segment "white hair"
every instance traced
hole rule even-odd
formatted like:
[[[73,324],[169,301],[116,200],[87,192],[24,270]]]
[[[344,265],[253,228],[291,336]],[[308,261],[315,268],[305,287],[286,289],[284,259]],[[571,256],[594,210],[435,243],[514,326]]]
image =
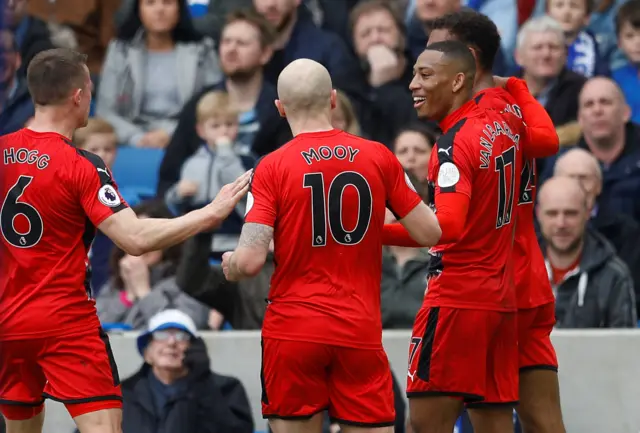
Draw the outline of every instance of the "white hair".
[[[518,50],[522,48],[530,34],[535,33],[544,33],[551,32],[556,33],[562,45],[566,45],[566,39],[564,31],[561,25],[553,18],[547,15],[537,17],[531,18],[525,22],[520,29],[517,35],[516,47]]]

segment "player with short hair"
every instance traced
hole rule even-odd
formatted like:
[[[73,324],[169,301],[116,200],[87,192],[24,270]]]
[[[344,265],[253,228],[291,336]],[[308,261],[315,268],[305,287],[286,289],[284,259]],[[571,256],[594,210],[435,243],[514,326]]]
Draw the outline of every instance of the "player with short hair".
[[[481,98],[472,98],[476,71],[476,61],[466,44],[450,40],[430,44],[416,61],[414,78],[410,85],[419,117],[438,121],[443,132],[432,152],[429,168],[430,196],[442,230],[441,242],[430,250],[432,257],[424,302],[416,318],[410,346],[407,394],[410,400],[411,423],[415,432],[443,433],[452,431],[463,404],[498,403],[508,408],[518,401],[518,355],[515,293],[512,285],[513,271],[510,265],[513,239],[514,193],[519,188],[521,165],[519,133],[511,128],[500,111],[483,109],[480,105]],[[512,432],[510,410],[488,411],[492,433]],[[488,431],[472,418],[476,432]]]
[[[201,209],[175,219],[138,219],[121,197],[110,171],[98,156],[73,146],[70,140],[75,130],[87,124],[91,99],[92,84],[84,55],[65,49],[54,49],[40,52],[31,62],[27,72],[28,87],[35,105],[35,118],[29,127],[0,138],[2,182],[0,186],[0,312],[0,411],[6,420],[8,433],[41,433],[44,419],[44,397],[63,402],[81,433],[120,433],[122,398],[117,369],[106,335],[101,330],[89,284],[90,272],[87,256],[97,227],[129,254],[137,255],[166,248],[199,232],[218,226],[234,208],[248,188],[250,171],[224,188],[212,203]]]
[[[381,234],[387,206],[421,245],[434,245],[440,237],[440,229],[434,214],[418,196],[394,154],[383,145],[332,128],[331,111],[336,105],[336,96],[328,71],[320,64],[305,58],[290,63],[279,76],[277,108],[289,123],[295,139],[262,159],[255,168],[248,198],[247,213],[237,250],[223,255],[223,269],[228,279],[234,281],[257,274],[265,262],[270,242],[274,239],[275,268],[262,330],[262,412],[276,433],[321,432],[322,412],[327,409],[332,420],[340,424],[343,432],[392,432],[395,421],[391,372],[382,344],[380,289],[382,247]]]

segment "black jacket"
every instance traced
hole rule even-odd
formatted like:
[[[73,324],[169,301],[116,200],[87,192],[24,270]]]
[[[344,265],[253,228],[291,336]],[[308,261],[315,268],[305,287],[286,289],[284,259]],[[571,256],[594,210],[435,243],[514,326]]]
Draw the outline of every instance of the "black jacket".
[[[157,192],[158,197],[164,197],[167,190],[179,180],[181,167],[185,160],[193,154],[201,146],[202,142],[196,131],[196,109],[199,99],[208,92],[215,90],[224,90],[226,82],[222,82],[206,88],[201,92],[193,96],[184,106],[179,116],[178,123],[170,142],[166,149],[160,168]],[[252,150],[258,156],[263,156],[278,148],[292,138],[291,132],[288,125],[284,119],[280,117],[274,105],[274,100],[278,98],[275,88],[265,81],[255,107],[260,127],[253,142]]]
[[[617,256],[613,247],[603,236],[589,228],[585,234],[585,239],[581,261],[578,268],[565,276],[564,280],[554,287],[556,295],[556,310],[557,328],[637,328],[637,316],[633,283],[629,270],[622,260]]]
[[[583,76],[567,69],[563,69],[560,74],[555,85],[551,88],[545,108],[556,127],[575,121],[577,119],[579,94],[583,86],[587,79]]]
[[[208,369],[193,370],[186,379],[190,382],[185,391],[176,395],[169,400],[159,420],[157,416],[150,381],[151,367],[145,364],[138,372],[122,383],[123,401],[123,433],[171,433],[178,432],[201,433],[253,433],[254,427],[249,402],[244,388],[238,379],[213,373]]]

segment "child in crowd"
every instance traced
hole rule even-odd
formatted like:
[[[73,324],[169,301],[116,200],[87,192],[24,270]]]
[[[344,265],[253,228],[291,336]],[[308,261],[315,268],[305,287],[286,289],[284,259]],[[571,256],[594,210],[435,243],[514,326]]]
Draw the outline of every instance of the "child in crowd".
[[[104,162],[107,167],[111,170],[117,153],[117,141],[115,130],[111,124],[100,118],[89,118],[87,125],[83,128],[79,129],[74,133],[73,140],[74,145],[78,148],[98,155]],[[95,238],[89,253],[90,261],[92,269],[91,278],[91,284],[94,291],[93,296],[97,297],[99,291],[107,281],[109,277],[109,258],[114,245],[110,239],[105,235],[98,231]]]
[[[608,66],[601,52],[595,37],[591,32],[586,29],[593,7],[591,0],[547,0],[547,13],[560,23],[565,33],[567,42],[567,68],[588,78],[598,75],[608,75]]]
[[[635,123],[640,123],[640,21],[640,0],[631,0],[621,6],[616,17],[616,30],[618,41],[618,46],[626,58],[626,62],[622,65],[612,71],[612,77],[621,88],[628,104],[631,108],[632,113],[631,120]]]
[[[223,186],[233,181],[247,170],[253,167],[255,162],[253,158],[241,155],[237,141],[239,122],[239,112],[232,104],[226,92],[214,91],[204,94],[196,107],[197,133],[204,143],[183,165],[180,180],[167,193],[165,197],[167,205],[177,214],[201,207],[213,200]],[[218,262],[224,252],[236,248],[242,226],[246,202],[244,200],[215,233],[212,240],[211,251],[212,262]]]

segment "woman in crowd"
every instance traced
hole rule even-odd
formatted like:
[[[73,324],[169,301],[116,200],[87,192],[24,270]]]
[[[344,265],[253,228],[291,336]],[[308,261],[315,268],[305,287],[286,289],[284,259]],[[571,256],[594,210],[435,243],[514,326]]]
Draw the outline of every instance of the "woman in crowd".
[[[182,246],[178,245],[162,251],[150,252],[138,257],[128,255],[118,248],[114,248],[110,262],[111,272],[110,280],[101,290],[96,302],[98,315],[104,326],[118,324],[140,330],[146,326],[149,318],[155,314],[168,308],[174,308],[182,311],[191,317],[199,329],[206,329],[212,316],[209,308],[182,292],[175,282],[175,273],[182,251]],[[161,201],[144,202],[134,209],[139,218],[171,218],[172,214]]]
[[[114,126],[120,143],[135,146],[165,148],[177,124],[177,118],[184,103],[204,87],[220,81],[222,77],[213,41],[200,35],[193,27],[186,0],[130,0],[125,4],[131,7],[117,31],[117,38],[110,43],[104,64],[98,91],[96,113]]]
[[[428,125],[416,122],[408,125],[400,130],[395,139],[393,145],[393,149],[396,156],[405,170],[411,173],[421,183],[425,181],[427,177],[428,164],[432,149],[439,134]]]

